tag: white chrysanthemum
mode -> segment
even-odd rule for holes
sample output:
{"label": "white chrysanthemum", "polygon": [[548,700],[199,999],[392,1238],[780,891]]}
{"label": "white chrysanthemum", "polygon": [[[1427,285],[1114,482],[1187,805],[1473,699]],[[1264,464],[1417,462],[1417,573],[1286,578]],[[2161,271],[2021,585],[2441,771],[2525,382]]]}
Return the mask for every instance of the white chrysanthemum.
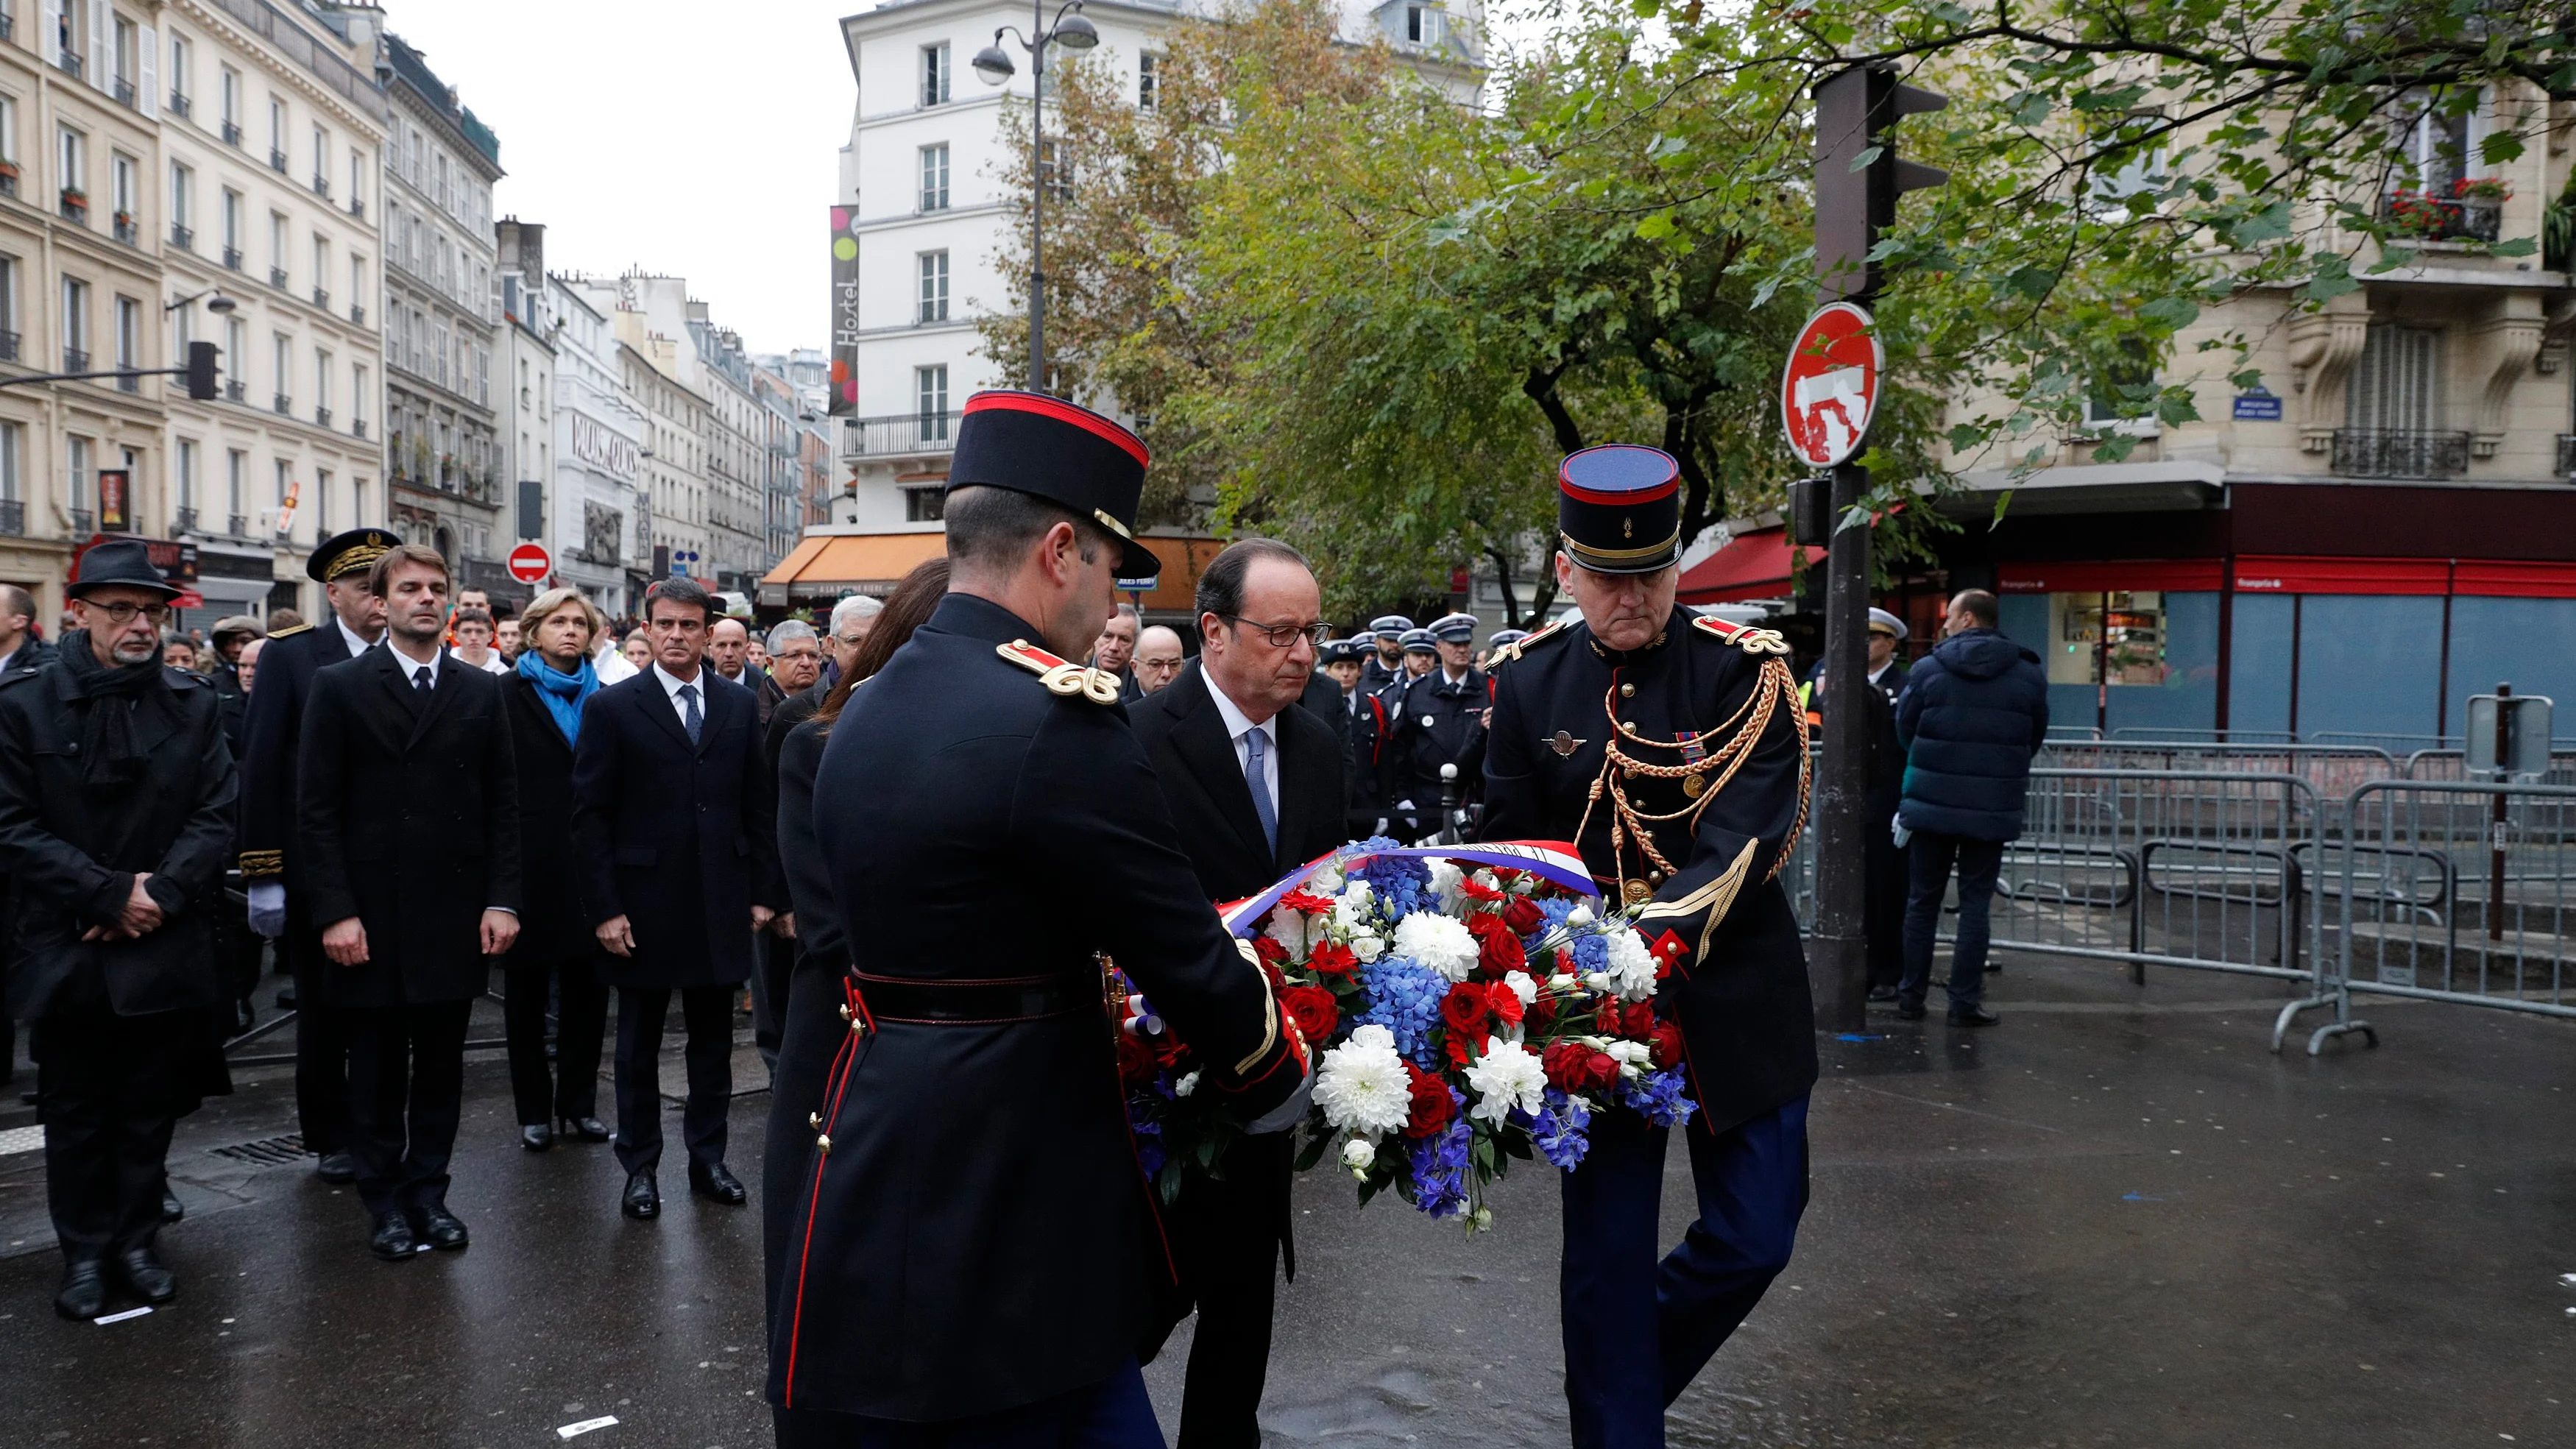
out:
{"label": "white chrysanthemum", "polygon": [[1288,951],[1291,960],[1302,961],[1307,957],[1313,944],[1325,938],[1322,919],[1282,906],[1273,910],[1264,934],[1275,940]]}
{"label": "white chrysanthemum", "polygon": [[1189,1097],[1201,1079],[1201,1072],[1193,1071],[1178,1079],[1174,1085],[1174,1093],[1176,1097]]}
{"label": "white chrysanthemum", "polygon": [[1534,1002],[1538,994],[1537,982],[1528,972],[1512,971],[1505,974],[1503,981],[1521,1001],[1525,1008]]}
{"label": "white chrysanthemum", "polygon": [[1464,1071],[1467,1086],[1476,1099],[1470,1115],[1500,1127],[1515,1106],[1533,1115],[1542,1110],[1547,1081],[1540,1057],[1522,1045],[1489,1039],[1485,1053]]}
{"label": "white chrysanthemum", "polygon": [[1610,990],[1622,1000],[1634,1002],[1651,999],[1656,991],[1657,961],[1635,930],[1622,928],[1606,932],[1606,964]]}
{"label": "white chrysanthemum", "polygon": [[1462,921],[1446,916],[1418,910],[1397,923],[1394,940],[1395,953],[1416,961],[1452,982],[1465,981],[1476,967],[1480,953],[1479,943]]}
{"label": "white chrysanthemum", "polygon": [[1312,1096],[1332,1127],[1373,1138],[1400,1128],[1410,1119],[1410,1081],[1391,1034],[1382,1024],[1360,1027],[1347,1042],[1324,1053]]}
{"label": "white chrysanthemum", "polygon": [[1453,914],[1461,914],[1467,901],[1458,889],[1460,882],[1465,879],[1465,871],[1449,861],[1435,859],[1427,862],[1430,873],[1429,891],[1443,909]]}

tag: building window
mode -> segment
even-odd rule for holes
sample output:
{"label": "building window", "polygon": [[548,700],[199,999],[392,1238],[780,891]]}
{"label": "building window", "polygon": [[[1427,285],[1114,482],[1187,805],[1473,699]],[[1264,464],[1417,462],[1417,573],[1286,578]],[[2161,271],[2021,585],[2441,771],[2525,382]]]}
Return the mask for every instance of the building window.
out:
{"label": "building window", "polygon": [[138,31],[134,22],[120,15],[114,18],[112,34],[114,94],[119,102],[129,105],[136,104],[135,78],[138,58]]}
{"label": "building window", "polygon": [[[115,302],[115,367],[122,371],[131,371],[141,366],[142,307],[137,299],[119,296]],[[119,378],[119,386],[128,387],[135,381],[130,378]]]}
{"label": "building window", "polygon": [[364,435],[368,410],[370,372],[364,365],[354,365],[352,375],[351,409],[353,433]]}
{"label": "building window", "polygon": [[1153,110],[1157,103],[1159,56],[1148,52],[1140,54],[1138,64],[1138,105],[1140,109]]}
{"label": "building window", "polygon": [[944,143],[920,147],[919,153],[919,209],[925,212],[943,210],[949,208],[950,146]]}
{"label": "building window", "polygon": [[945,364],[916,367],[916,441],[925,443],[945,441],[949,435],[949,369]]}
{"label": "building window", "polygon": [[945,322],[949,315],[949,254],[945,249],[918,254],[919,282],[916,321],[920,323]]}
{"label": "building window", "polygon": [[283,334],[273,334],[273,353],[274,387],[278,411],[285,412],[291,404],[292,388],[292,341]]}
{"label": "building window", "polygon": [[88,332],[87,283],[67,276],[62,282],[62,344],[65,351],[65,371],[85,371],[88,360]]}
{"label": "building window", "polygon": [[2382,324],[2371,326],[2347,384],[2346,427],[2363,431],[2421,433],[2439,429],[2442,418],[2441,334],[2438,330]]}
{"label": "building window", "polygon": [[243,400],[247,385],[247,323],[235,317],[227,322],[225,351],[222,360],[226,375],[226,394],[233,401]]}
{"label": "building window", "polygon": [[76,530],[85,534],[92,526],[89,516],[94,446],[91,439],[77,435],[67,435],[67,499],[75,517]]}
{"label": "building window", "polygon": [[362,152],[354,148],[349,152],[348,183],[348,203],[353,213],[363,211],[364,195],[362,185],[365,172],[365,160]]}
{"label": "building window", "polygon": [[169,72],[169,109],[183,118],[188,114],[193,87],[193,48],[189,40],[174,32],[170,37]]}
{"label": "building window", "polygon": [[112,186],[111,191],[118,227],[133,226],[138,220],[138,166],[133,159],[121,153],[113,153],[111,172]]}
{"label": "building window", "polygon": [[191,168],[173,161],[170,172],[170,208],[174,243],[186,248],[190,243],[182,238],[191,236],[193,209],[192,201],[194,176]]}
{"label": "building window", "polygon": [[330,149],[330,138],[326,128],[317,124],[312,129],[312,178],[316,190],[327,195],[330,173],[328,154]]}
{"label": "building window", "polygon": [[287,107],[282,99],[272,96],[268,108],[268,134],[271,164],[276,169],[283,170],[285,163],[285,134],[287,126]]}
{"label": "building window", "polygon": [[315,353],[314,370],[315,382],[314,399],[317,410],[317,422],[326,422],[332,403],[331,383],[334,359],[333,354],[326,350],[317,349]]}
{"label": "building window", "polygon": [[195,440],[178,439],[175,448],[177,507],[194,513],[198,505],[198,487],[197,472],[199,445]]}
{"label": "building window", "polygon": [[2471,115],[2466,113],[2451,114],[2451,103],[2417,91],[2399,109],[2392,139],[2401,162],[2396,187],[2443,199],[2451,196],[2456,183],[2468,174]]}
{"label": "building window", "polygon": [[58,165],[59,187],[68,196],[74,194],[85,195],[85,139],[80,132],[64,126],[58,132]]}
{"label": "building window", "polygon": [[944,515],[944,486],[904,488],[906,522],[940,522]]}
{"label": "building window", "polygon": [[0,423],[0,502],[23,503],[22,476],[25,436],[24,425],[17,423]]}
{"label": "building window", "polygon": [[222,218],[224,245],[223,263],[228,267],[238,271],[242,258],[244,211],[244,199],[241,193],[225,188],[222,197]]}
{"label": "building window", "polygon": [[947,103],[951,97],[951,55],[949,43],[943,43],[921,47],[921,105],[927,107]]}
{"label": "building window", "polygon": [[228,532],[238,535],[243,532],[246,521],[246,500],[247,452],[240,450],[227,450],[227,510],[229,523]]}
{"label": "building window", "polygon": [[[21,159],[18,144],[18,106],[15,97],[0,95],[0,161],[7,161],[14,169]],[[15,194],[19,188],[17,178],[13,175],[0,182],[0,193]]]}
{"label": "building window", "polygon": [[240,113],[241,77],[237,71],[226,65],[219,68],[219,97],[223,139],[226,143],[238,146],[241,138]]}
{"label": "building window", "polygon": [[317,539],[327,538],[335,527],[331,506],[332,474],[326,470],[316,469],[314,476],[314,513],[315,535]]}

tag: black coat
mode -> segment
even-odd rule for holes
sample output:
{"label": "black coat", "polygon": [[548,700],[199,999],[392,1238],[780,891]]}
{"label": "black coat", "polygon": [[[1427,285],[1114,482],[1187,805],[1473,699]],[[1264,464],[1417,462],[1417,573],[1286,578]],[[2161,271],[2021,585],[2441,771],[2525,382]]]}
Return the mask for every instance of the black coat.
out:
{"label": "black coat", "polygon": [[1341,697],[1330,719],[1343,735],[1348,764],[1347,832],[1355,839],[1373,832],[1376,821],[1387,814],[1387,773],[1392,757],[1389,748],[1392,716],[1384,700],[1360,687]]}
{"label": "black coat", "polygon": [[2023,828],[2028,772],[2049,726],[2048,684],[2037,655],[1996,630],[1979,628],[1954,635],[1913,666],[1897,709],[1896,730],[1907,751],[1899,814],[1910,830],[1994,841],[2015,840]]}
{"label": "black coat", "polygon": [[797,949],[805,955],[828,959],[839,958],[847,949],[831,893],[830,874],[816,835],[813,806],[816,781],[828,735],[812,721],[810,712],[780,743],[777,777],[778,792],[777,831],[781,868],[795,920]]}
{"label": "black coat", "polygon": [[[1132,1358],[1148,1315],[1144,1263],[1162,1252],[1126,1123],[1113,1043],[1099,1011],[1096,953],[1107,952],[1210,1063],[1203,1091],[1292,1087],[1287,1038],[1265,979],[1227,934],[1185,855],[1122,704],[1056,694],[1002,650],[1039,632],[996,603],[954,592],[883,670],[855,691],[827,740],[815,792],[815,827],[856,971],[956,988],[975,978],[1050,977],[1076,1005],[1052,1014],[936,1025],[881,1020],[875,1033],[822,1032],[826,1047],[850,1046],[823,1128],[831,1140],[793,1196],[770,1344],[771,1402],[920,1423],[1008,1410],[1102,1381]],[[800,991],[794,1010],[836,1014],[841,1002]],[[782,1058],[782,1078],[809,1064]],[[808,1037],[790,1024],[788,1052]]]}
{"label": "black coat", "polygon": [[296,832],[296,754],[312,682],[320,669],[354,658],[336,620],[326,615],[321,627],[305,626],[273,633],[262,650],[244,721],[245,748],[240,758],[241,790],[238,860],[246,881],[257,882],[283,875],[289,888],[289,907],[301,919],[302,861],[289,847]]}
{"label": "black coat", "polygon": [[[9,1015],[33,1020],[68,977],[92,964],[103,969],[110,1002],[120,1015],[213,1007],[219,996],[212,930],[230,845],[237,776],[222,730],[220,701],[202,681],[180,670],[163,669],[160,687],[135,698],[130,738],[147,757],[143,779],[110,796],[88,785],[79,746],[96,701],[84,692],[70,669],[57,662],[35,672],[12,671],[0,684],[0,874],[10,882]],[[145,888],[166,915],[164,925],[134,940],[82,942],[84,930],[118,921],[138,871],[153,873]]]}
{"label": "black coat", "polygon": [[817,712],[830,689],[837,672],[828,671],[832,676],[783,699],[767,719],[765,743],[766,751],[773,772],[780,769],[786,742],[790,734]]}
{"label": "black coat", "polygon": [[667,989],[741,983],[752,971],[750,906],[788,907],[777,870],[774,789],[751,691],[702,666],[698,680],[705,690],[699,742],[693,747],[655,667],[598,693],[587,704],[573,771],[573,837],[585,912],[592,926],[626,915],[635,943],[631,957],[608,956],[603,965],[612,986]]}
{"label": "black coat", "polygon": [[553,966],[586,961],[599,952],[591,921],[583,907],[572,827],[574,752],[534,684],[515,672],[499,679],[517,773],[521,882],[520,933],[508,957],[514,965]]}
{"label": "black coat", "polygon": [[407,679],[414,664],[383,645],[317,674],[305,713],[298,783],[298,827],[294,851],[302,856],[307,919],[320,930],[354,916],[365,926],[369,960],[358,966],[330,965],[319,974],[332,1004],[355,1008],[471,999],[486,988],[490,969],[481,948],[480,921],[485,909],[522,909],[517,773],[497,677],[440,653],[433,688],[423,699]]}
{"label": "black coat", "polygon": [[[1687,952],[1662,989],[1659,1010],[1683,1025],[1690,1080],[1701,1108],[1691,1128],[1717,1133],[1807,1094],[1818,1075],[1812,1002],[1798,929],[1777,871],[1801,819],[1804,787],[1795,693],[1778,700],[1748,758],[1696,820],[1672,819],[1653,827],[1657,847],[1678,871],[1655,881],[1634,843],[1627,847],[1624,876],[1653,890],[1638,922],[1650,937],[1675,934]],[[1499,673],[1485,763],[1486,838],[1573,841],[1607,896],[1612,893],[1611,806],[1587,809],[1612,729],[1604,700],[1615,701],[1619,719],[1653,741],[1678,742],[1683,732],[1715,732],[1786,673],[1765,663],[1783,656],[1762,651],[1778,636],[1704,621],[1677,607],[1660,640],[1623,656],[1598,647],[1588,626],[1577,622],[1524,642],[1521,657]],[[1679,778],[1634,778],[1627,789],[1642,815],[1678,815],[1694,802]],[[1623,753],[1651,766],[1683,763],[1680,750],[1623,743]],[[1695,743],[1714,754],[1727,740],[1702,736]]]}
{"label": "black coat", "polygon": [[1440,666],[1404,687],[1399,711],[1391,711],[1392,799],[1411,798],[1420,812],[1436,812],[1442,801],[1441,765],[1456,764],[1460,801],[1478,800],[1486,730],[1481,717],[1492,699],[1485,672],[1471,666],[1459,682],[1451,684]]}
{"label": "black coat", "polygon": [[1170,686],[1132,707],[1131,719],[1137,743],[1143,747],[1179,839],[1209,901],[1222,902],[1244,898],[1272,884],[1291,869],[1345,844],[1340,741],[1331,725],[1300,708],[1283,709],[1276,718],[1278,749],[1277,850],[1267,848],[1240,764],[1199,659],[1186,664]]}
{"label": "black coat", "polygon": [[237,760],[246,748],[246,725],[249,694],[241,685],[238,666],[219,657],[216,663],[206,674],[207,681],[222,703],[225,731],[232,750]]}

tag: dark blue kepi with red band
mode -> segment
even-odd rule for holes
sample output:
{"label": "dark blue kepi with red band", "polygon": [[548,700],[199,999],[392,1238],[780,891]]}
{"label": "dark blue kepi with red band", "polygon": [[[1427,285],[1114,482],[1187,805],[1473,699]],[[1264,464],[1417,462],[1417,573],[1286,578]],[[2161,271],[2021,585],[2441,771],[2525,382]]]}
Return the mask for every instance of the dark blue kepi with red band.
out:
{"label": "dark blue kepi with red band", "polygon": [[1559,526],[1565,550],[1574,561],[1592,572],[1614,574],[1654,573],[1673,563],[1678,556],[1680,509],[1679,467],[1674,457],[1652,447],[1613,444],[1585,449],[1566,456],[1559,473]]}
{"label": "dark blue kepi with red band", "polygon": [[1120,539],[1123,549],[1117,572],[1120,578],[1149,578],[1160,573],[1159,559],[1135,539],[1134,527],[1145,473],[1150,463],[1150,451],[1136,435],[1110,418],[1048,395],[1012,390],[986,390],[966,400],[946,487],[999,486],[1059,503]]}

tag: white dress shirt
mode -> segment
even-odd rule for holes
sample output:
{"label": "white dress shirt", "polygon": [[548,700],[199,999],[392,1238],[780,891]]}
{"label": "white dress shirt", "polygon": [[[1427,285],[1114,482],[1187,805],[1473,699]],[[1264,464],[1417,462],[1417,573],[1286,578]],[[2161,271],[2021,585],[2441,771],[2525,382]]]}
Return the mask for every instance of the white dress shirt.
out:
{"label": "white dress shirt", "polygon": [[1238,774],[1242,773],[1249,756],[1246,736],[1257,729],[1264,737],[1264,781],[1275,813],[1279,804],[1278,735],[1275,716],[1256,725],[1211,679],[1206,679],[1209,694],[1225,723],[1235,754]]}
{"label": "white dress shirt", "polygon": [[695,678],[685,680],[673,675],[656,661],[652,667],[652,673],[666,693],[676,716],[685,727],[689,710],[687,704],[679,698],[679,690],[685,686],[695,686],[698,711],[702,726],[708,714],[708,680],[710,672],[702,663]]}
{"label": "white dress shirt", "polygon": [[417,681],[422,669],[428,670],[428,687],[434,690],[437,686],[439,655],[445,651],[436,651],[428,661],[418,660],[400,649],[387,644],[407,685],[418,688]]}
{"label": "white dress shirt", "polygon": [[372,646],[370,642],[358,635],[341,620],[335,612],[333,616],[333,623],[343,637],[353,658],[363,653]]}

